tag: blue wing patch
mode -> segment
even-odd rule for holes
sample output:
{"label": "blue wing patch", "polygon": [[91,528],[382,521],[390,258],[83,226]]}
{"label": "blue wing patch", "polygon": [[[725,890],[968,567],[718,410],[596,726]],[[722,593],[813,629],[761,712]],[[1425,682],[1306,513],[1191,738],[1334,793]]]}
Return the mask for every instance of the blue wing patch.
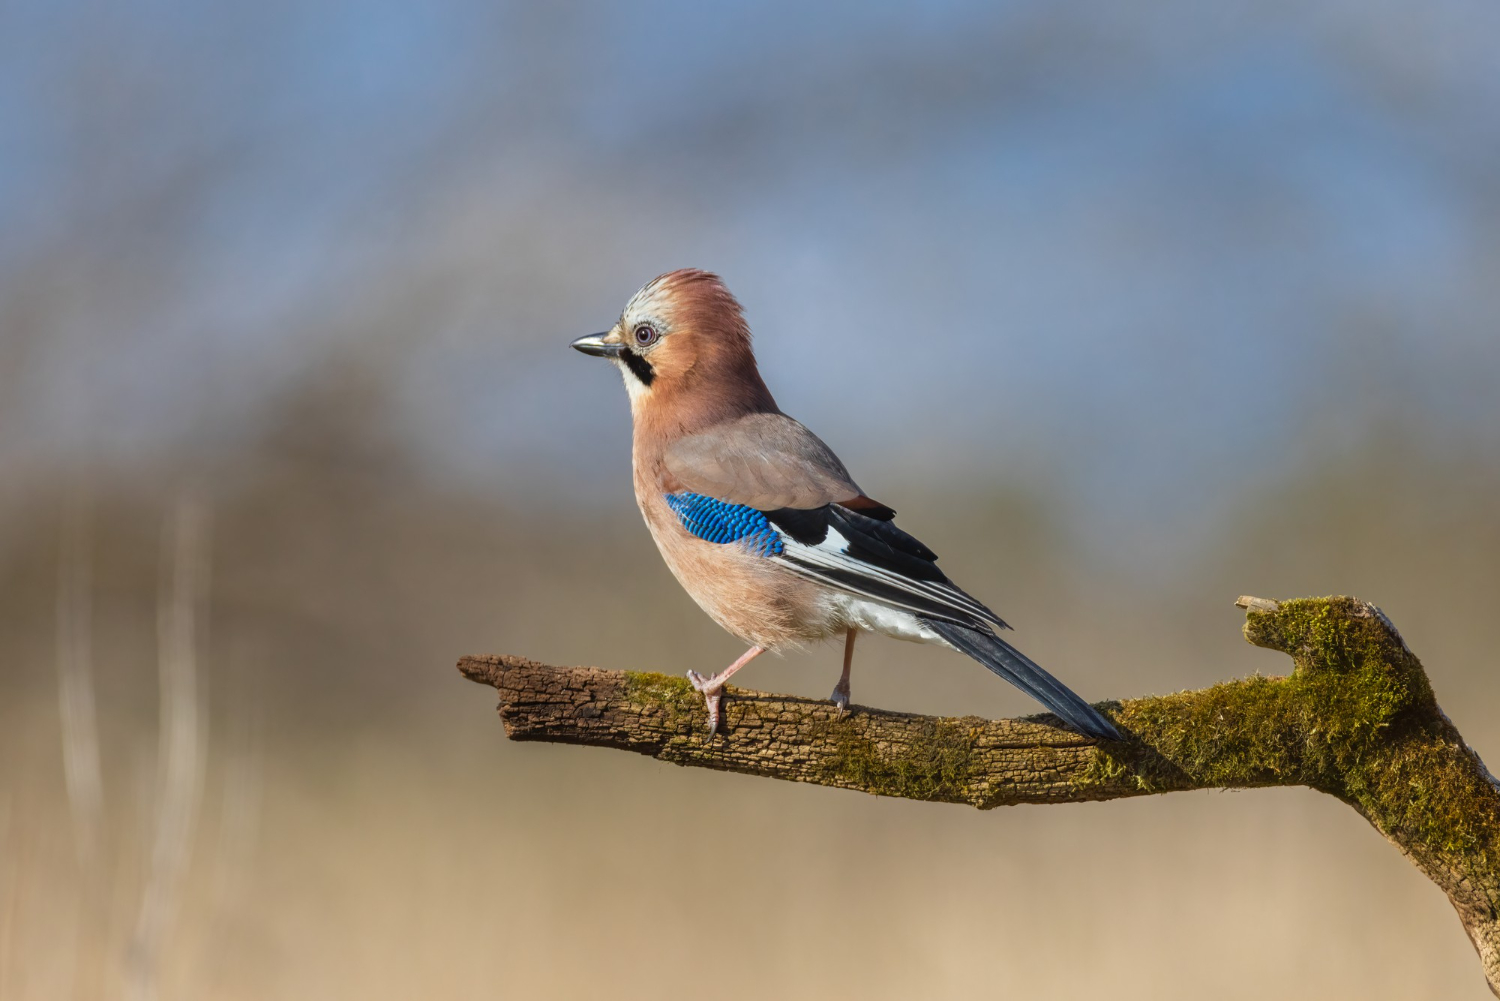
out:
{"label": "blue wing patch", "polygon": [[665,495],[665,499],[688,532],[700,539],[719,544],[737,542],[754,554],[766,557],[783,554],[784,545],[780,535],[762,512],[747,506],[727,503],[704,495],[683,492]]}

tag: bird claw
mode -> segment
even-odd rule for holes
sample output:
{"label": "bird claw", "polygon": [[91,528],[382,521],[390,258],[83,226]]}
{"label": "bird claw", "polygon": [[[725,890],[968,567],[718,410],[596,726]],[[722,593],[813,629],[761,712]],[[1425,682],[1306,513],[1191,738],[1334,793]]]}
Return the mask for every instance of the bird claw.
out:
{"label": "bird claw", "polygon": [[685,673],[693,688],[704,695],[708,716],[708,734],[710,738],[715,734],[718,728],[723,687],[723,683],[714,678],[705,678],[696,671],[690,670]]}
{"label": "bird claw", "polygon": [[829,698],[830,702],[837,707],[839,718],[842,718],[847,712],[850,702],[850,691],[848,687],[841,684],[836,686]]}

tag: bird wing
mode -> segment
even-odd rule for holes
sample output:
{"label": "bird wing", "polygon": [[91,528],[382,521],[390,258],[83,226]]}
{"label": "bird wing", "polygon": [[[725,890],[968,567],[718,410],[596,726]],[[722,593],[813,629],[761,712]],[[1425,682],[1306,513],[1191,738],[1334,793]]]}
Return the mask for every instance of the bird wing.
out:
{"label": "bird wing", "polygon": [[769,523],[781,531],[782,552],[771,557],[800,575],[821,582],[836,589],[921,615],[989,632],[993,628],[1009,628],[994,612],[952,583],[936,565],[937,555],[891,521],[878,519],[836,503],[812,510],[785,509],[765,513]]}
{"label": "bird wing", "polygon": [[953,584],[936,566],[937,554],[893,523],[894,511],[863,494],[832,450],[803,425],[780,413],[752,414],[677,441],[664,452],[669,502],[689,532],[713,542],[738,541],[796,573],[838,590],[916,613],[984,630],[1009,627],[997,615]]}
{"label": "bird wing", "polygon": [[775,412],[749,414],[676,441],[665,450],[664,463],[670,478],[689,491],[765,511],[786,508],[811,509],[838,501],[849,501],[864,496],[836,455],[813,433],[792,418]]}

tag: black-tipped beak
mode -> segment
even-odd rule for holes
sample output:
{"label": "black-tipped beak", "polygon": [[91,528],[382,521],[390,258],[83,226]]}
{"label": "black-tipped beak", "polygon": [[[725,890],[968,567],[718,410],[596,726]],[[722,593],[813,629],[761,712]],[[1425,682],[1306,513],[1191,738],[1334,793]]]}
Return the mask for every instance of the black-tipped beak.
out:
{"label": "black-tipped beak", "polygon": [[611,343],[604,340],[608,331],[581,337],[571,342],[573,348],[585,354],[598,357],[615,358],[621,354],[624,346],[620,343]]}

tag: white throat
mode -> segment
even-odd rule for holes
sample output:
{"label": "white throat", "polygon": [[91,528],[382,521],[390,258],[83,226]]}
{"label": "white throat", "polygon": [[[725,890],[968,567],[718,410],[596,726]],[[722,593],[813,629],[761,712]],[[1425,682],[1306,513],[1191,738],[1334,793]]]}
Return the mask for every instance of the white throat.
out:
{"label": "white throat", "polygon": [[616,360],[615,363],[621,373],[629,399],[633,416],[638,414],[638,410],[645,398],[649,393],[649,389],[626,365],[623,361]]}

